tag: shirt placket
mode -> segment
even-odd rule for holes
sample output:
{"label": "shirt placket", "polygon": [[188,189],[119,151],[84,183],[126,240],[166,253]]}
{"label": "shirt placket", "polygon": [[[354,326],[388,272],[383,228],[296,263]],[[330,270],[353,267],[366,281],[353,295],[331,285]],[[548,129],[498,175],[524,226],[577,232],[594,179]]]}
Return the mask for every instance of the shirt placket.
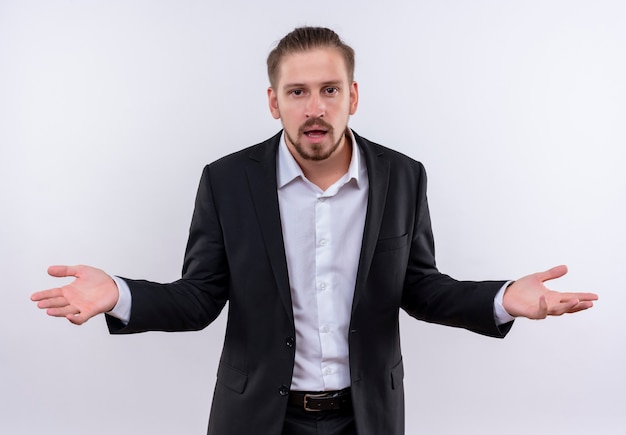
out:
{"label": "shirt placket", "polygon": [[324,385],[328,385],[328,377],[333,375],[337,371],[330,359],[334,342],[333,335],[337,333],[333,313],[333,286],[332,267],[334,242],[331,231],[332,215],[331,198],[320,195],[316,201],[315,212],[315,226],[316,242],[315,265],[316,288],[318,319],[318,327],[322,357],[320,368]]}

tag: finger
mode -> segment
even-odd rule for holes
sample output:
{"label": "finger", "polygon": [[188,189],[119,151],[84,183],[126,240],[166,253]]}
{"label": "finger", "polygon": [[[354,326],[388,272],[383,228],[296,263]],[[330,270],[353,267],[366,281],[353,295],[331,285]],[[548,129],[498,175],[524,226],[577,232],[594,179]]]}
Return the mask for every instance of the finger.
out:
{"label": "finger", "polygon": [[53,265],[49,267],[47,271],[50,276],[57,277],[76,277],[78,273],[78,266]]}
{"label": "finger", "polygon": [[54,308],[58,308],[70,305],[66,298],[62,297],[55,297],[53,298],[48,298],[41,300],[37,303],[37,307],[41,309]]}
{"label": "finger", "polygon": [[571,300],[586,301],[593,301],[598,300],[598,295],[591,293],[580,293],[576,292],[576,293],[571,292],[569,293],[559,293],[560,298],[559,302],[563,303],[567,302]]}
{"label": "finger", "polygon": [[576,299],[572,299],[562,303],[556,304],[550,308],[548,314],[552,316],[559,316],[566,313],[572,312],[578,306],[580,302]]}
{"label": "finger", "polygon": [[539,300],[539,308],[537,314],[537,319],[544,319],[547,317],[548,313],[548,308],[547,301],[545,295],[542,295]]}
{"label": "finger", "polygon": [[53,289],[45,290],[33,293],[31,296],[31,300],[35,302],[50,298],[61,297],[62,295],[62,290],[59,288],[55,288]]}
{"label": "finger", "polygon": [[569,271],[566,265],[559,265],[547,270],[543,272],[538,273],[538,277],[542,282],[562,277]]}
{"label": "finger", "polygon": [[46,314],[53,317],[66,317],[69,315],[74,315],[79,313],[80,311],[76,308],[75,307],[70,305],[65,305],[67,306],[55,308],[51,308],[46,311]]}
{"label": "finger", "polygon": [[568,312],[569,313],[574,313],[592,308],[594,304],[590,301],[581,301],[581,302]]}
{"label": "finger", "polygon": [[573,293],[573,295],[581,301],[595,301],[599,299],[598,295],[593,293]]}

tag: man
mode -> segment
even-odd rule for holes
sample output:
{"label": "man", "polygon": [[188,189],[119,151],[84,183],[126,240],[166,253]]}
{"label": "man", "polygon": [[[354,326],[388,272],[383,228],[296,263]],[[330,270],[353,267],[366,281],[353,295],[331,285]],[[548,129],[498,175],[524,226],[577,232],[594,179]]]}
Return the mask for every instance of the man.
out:
{"label": "man", "polygon": [[588,293],[561,293],[549,291],[542,283],[567,273],[564,265],[511,282],[460,282],[440,273],[435,266],[434,247],[426,196],[426,175],[420,163],[361,137],[346,126],[358,107],[358,84],[353,80],[354,52],[330,29],[305,27],[287,34],[268,57],[269,107],[273,117],[281,120],[283,130],[272,138],[207,165],[200,181],[181,280],[163,284],[110,277],[100,270],[85,266],[56,266],[48,269],[52,276],[77,278],[70,285],[33,294],[32,299],[51,316],[64,317],[79,325],[93,316],[105,312],[111,333],[131,333],[151,330],[174,331],[202,329],[214,320],[229,301],[226,337],[218,371],[208,434],[327,434],[391,435],[404,433],[403,367],[398,327],[400,307],[418,319],[464,328],[489,336],[504,337],[517,316],[537,318],[589,309],[598,296]]}

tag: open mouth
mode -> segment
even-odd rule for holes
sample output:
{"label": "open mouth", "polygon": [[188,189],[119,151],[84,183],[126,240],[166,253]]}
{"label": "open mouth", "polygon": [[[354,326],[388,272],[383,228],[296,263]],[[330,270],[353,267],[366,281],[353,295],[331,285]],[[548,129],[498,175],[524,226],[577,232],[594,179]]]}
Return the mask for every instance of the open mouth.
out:
{"label": "open mouth", "polygon": [[333,127],[328,123],[324,120],[319,118],[315,119],[311,118],[306,121],[299,129],[299,135],[305,137],[308,141],[308,142],[317,144],[323,142],[328,136],[332,137],[333,133]]}
{"label": "open mouth", "polygon": [[313,129],[309,130],[306,130],[304,133],[307,137],[312,138],[317,138],[322,137],[327,134],[327,130],[317,129]]}

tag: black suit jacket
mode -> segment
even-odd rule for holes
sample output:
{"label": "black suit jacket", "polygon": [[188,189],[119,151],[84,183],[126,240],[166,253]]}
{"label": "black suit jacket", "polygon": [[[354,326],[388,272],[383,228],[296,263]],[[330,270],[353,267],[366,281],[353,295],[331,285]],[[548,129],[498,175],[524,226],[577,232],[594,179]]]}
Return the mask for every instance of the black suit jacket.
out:
{"label": "black suit jacket", "polygon": [[[198,330],[215,320],[228,300],[229,304],[225,341],[218,370],[208,432],[216,435],[281,434],[293,369],[296,342],[290,292],[277,195],[276,159],[280,133],[269,140],[223,158],[205,167],[199,186],[184,263],[182,279],[170,284],[128,280],[132,296],[131,322],[125,326],[113,318],[107,318],[111,333],[131,333],[151,330],[170,331]],[[435,263],[434,246],[426,195],[426,175],[421,164],[399,153],[354,135],[364,153],[370,184],[365,227],[354,295],[349,334],[350,374],[356,425],[360,435],[398,435],[404,433],[403,366],[399,333],[399,308],[419,319],[463,328],[501,338],[511,326],[498,327],[494,322],[493,299],[503,282],[460,282],[438,272]]]}

